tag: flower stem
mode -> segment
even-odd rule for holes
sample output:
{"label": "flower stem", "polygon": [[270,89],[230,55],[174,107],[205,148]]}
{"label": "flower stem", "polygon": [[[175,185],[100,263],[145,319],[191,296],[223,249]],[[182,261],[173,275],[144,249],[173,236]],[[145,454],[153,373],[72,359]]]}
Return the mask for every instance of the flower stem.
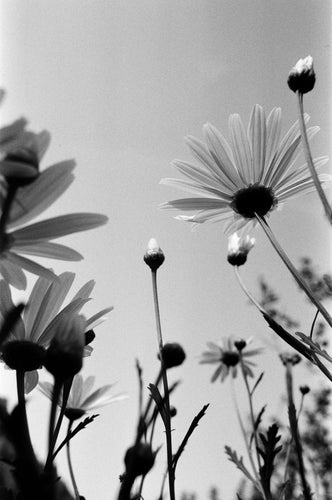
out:
{"label": "flower stem", "polygon": [[313,162],[308,140],[304,118],[303,103],[303,95],[297,90],[298,103],[299,119],[301,135],[306,161],[309,169],[317,191],[320,198],[325,211],[325,214],[331,224],[332,224],[332,209],[327,199],[324,191],[320,182],[319,177]]}
{"label": "flower stem", "polygon": [[253,484],[256,488],[261,494],[264,500],[267,500],[263,487],[262,487],[258,472],[257,471],[247,439],[246,433],[237,402],[234,386],[233,380],[231,378],[232,397],[237,416],[245,445],[248,456],[254,475],[254,477],[251,476],[251,480]]}
{"label": "flower stem", "polygon": [[321,303],[314,295],[308,286],[298,272],[292,263],[287,255],[279,244],[270,228],[265,219],[256,214],[256,218],[268,238],[278,254],[298,284],[303,290],[306,294],[310,300],[317,308],[322,315],[330,326],[332,327],[332,319],[331,317],[325,308]]}
{"label": "flower stem", "polygon": [[152,283],[154,304],[156,324],[158,344],[159,346],[159,352],[161,364],[162,376],[164,390],[165,408],[165,430],[166,434],[167,456],[170,500],[175,500],[175,478],[173,466],[172,445],[171,426],[170,407],[168,383],[167,378],[167,374],[163,358],[163,344],[161,326],[157,285],[157,270],[151,270],[152,278]]}
{"label": "flower stem", "polygon": [[240,353],[240,363],[242,374],[245,384],[246,389],[248,396],[251,423],[253,431],[253,433],[255,444],[256,455],[257,463],[260,470],[261,464],[260,457],[258,451],[258,447],[257,432],[256,425],[253,408],[252,393],[251,393],[246,372],[245,372],[243,360],[241,352]]}
{"label": "flower stem", "polygon": [[45,465],[45,472],[49,472],[49,469],[51,469],[52,465],[53,452],[56,444],[55,435],[55,425],[57,405],[58,403],[63,383],[57,378],[55,378],[53,389],[51,409],[50,416],[49,428],[48,443],[48,453]]}
{"label": "flower stem", "polygon": [[[76,500],[80,500],[80,495],[78,490],[76,481],[73,469],[72,464],[70,449],[70,440],[68,440],[66,446],[66,451],[69,470],[71,480],[74,491],[75,497]],[[67,437],[68,437],[71,431],[73,423],[73,420],[70,420],[68,426],[67,433]]]}
{"label": "flower stem", "polygon": [[22,418],[21,422],[22,426],[22,433],[24,437],[24,444],[26,448],[27,455],[36,463],[36,460],[34,452],[31,441],[28,423],[26,409],[26,404],[24,388],[25,388],[25,372],[20,370],[16,370],[17,393],[18,397],[18,405],[21,410],[20,414]]}
{"label": "flower stem", "polygon": [[234,272],[237,279],[242,289],[249,299],[256,307],[262,314],[269,314],[264,309],[256,300],[245,285],[240,275],[238,266],[233,266]]}
{"label": "flower stem", "polygon": [[305,470],[303,460],[303,454],[302,447],[298,430],[298,422],[294,403],[293,394],[293,386],[292,367],[288,362],[286,365],[286,383],[288,402],[288,407],[290,426],[292,435],[295,445],[298,460],[299,472],[302,484],[303,494],[304,500],[311,500],[312,497],[309,486],[308,486],[305,475]]}

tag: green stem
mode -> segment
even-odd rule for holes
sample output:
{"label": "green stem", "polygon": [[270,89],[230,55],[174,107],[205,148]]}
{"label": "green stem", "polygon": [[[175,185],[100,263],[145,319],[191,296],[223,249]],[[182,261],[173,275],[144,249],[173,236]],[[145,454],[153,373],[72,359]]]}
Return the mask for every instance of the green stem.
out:
{"label": "green stem", "polygon": [[[70,442],[68,439],[66,446],[66,451],[69,470],[71,480],[74,491],[75,497],[76,500],[80,500],[80,495],[78,490],[76,481],[73,469],[72,464],[70,449]],[[67,433],[68,437],[70,433],[72,428],[73,422],[73,420],[70,420],[68,426]]]}
{"label": "green stem", "polygon": [[161,363],[162,377],[164,390],[165,408],[165,428],[166,434],[167,456],[170,500],[175,500],[175,476],[173,468],[172,443],[171,428],[170,406],[168,385],[166,368],[165,367],[163,357],[163,344],[161,326],[157,285],[157,271],[152,271],[152,281],[154,305],[155,313],[156,325],[160,359]]}
{"label": "green stem", "polygon": [[314,295],[311,291],[309,287],[305,282],[296,269],[292,263],[287,255],[279,244],[274,235],[271,229],[265,220],[265,219],[256,214],[256,218],[268,238],[278,254],[296,281],[299,286],[306,294],[310,300],[317,308],[322,315],[330,326],[332,327],[332,319],[326,309]]}
{"label": "green stem", "polygon": [[321,201],[324,208],[325,214],[330,223],[332,224],[332,210],[321,184],[320,180],[313,162],[312,156],[310,150],[306,129],[304,118],[303,101],[303,95],[297,90],[298,103],[299,119],[301,135],[306,161],[311,175],[317,191]]}

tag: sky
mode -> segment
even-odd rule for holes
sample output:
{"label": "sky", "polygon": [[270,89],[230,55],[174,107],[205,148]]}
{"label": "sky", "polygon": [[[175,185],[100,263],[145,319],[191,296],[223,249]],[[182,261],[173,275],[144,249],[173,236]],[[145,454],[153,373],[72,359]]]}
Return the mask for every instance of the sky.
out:
{"label": "sky", "polygon": [[[268,402],[269,415],[287,413],[281,400],[283,373],[278,357],[280,346],[240,289],[226,260],[227,240],[220,225],[203,226],[192,232],[189,226],[173,219],[173,213],[159,210],[157,205],[180,195],[173,189],[158,185],[161,178],[174,176],[170,163],[174,158],[191,159],[183,138],[189,134],[202,138],[201,127],[209,120],[227,136],[228,115],[237,111],[247,124],[252,105],[259,103],[269,112],[275,105],[282,108],[284,133],[297,118],[296,98],[286,84],[288,72],[300,57],[313,55],[317,78],[315,89],[304,100],[312,124],[322,127],[312,144],[314,156],[331,155],[331,5],[329,0],[176,0],[107,1],[101,0],[25,0],[2,0],[0,5],[1,41],[0,85],[7,90],[7,98],[1,110],[1,123],[6,123],[24,114],[33,130],[49,129],[53,140],[40,168],[64,159],[76,158],[76,180],[67,192],[45,215],[52,216],[81,210],[108,214],[108,225],[88,233],[67,237],[65,243],[84,253],[85,261],[76,264],[48,263],[58,273],[72,269],[77,275],[75,292],[85,281],[96,279],[94,298],[86,310],[91,314],[107,306],[115,306],[107,322],[98,328],[93,355],[85,361],[83,374],[95,374],[98,384],[116,383],[115,392],[127,392],[128,399],[101,410],[99,418],[71,445],[81,494],[96,499],[116,498],[125,450],[133,443],[138,404],[135,359],[142,365],[145,386],[154,380],[158,369],[157,346],[149,270],[142,260],[149,238],[156,237],[167,258],[158,275],[164,341],[180,341],[187,353],[186,363],[169,374],[171,381],[182,380],[173,401],[179,412],[173,423],[174,446],[178,446],[192,419],[205,403],[211,403],[207,413],[194,433],[179,464],[176,481],[177,492],[197,492],[203,499],[211,486],[217,486],[223,499],[231,500],[241,475],[223,454],[226,443],[244,453],[232,402],[230,383],[209,383],[213,368],[197,363],[207,341],[215,341],[227,335],[247,338],[253,336],[255,344],[265,347],[256,372],[265,371],[264,381],[257,395],[257,407]],[[323,273],[329,269],[330,231],[315,193],[288,204],[269,218],[273,229],[295,264],[301,256],[311,256]],[[302,331],[308,331],[314,312],[302,296],[259,229],[255,230],[256,244],[242,275],[252,292],[258,294],[258,278],[263,276],[282,294],[285,311],[300,318]],[[45,452],[48,404],[37,391],[30,395],[28,406],[33,438],[41,457]],[[146,480],[145,499],[157,497],[165,460],[165,445],[158,457],[159,464]],[[13,374],[3,370],[0,388],[11,399],[14,388]],[[235,380],[235,390],[244,416],[248,410],[240,380]],[[68,474],[65,460],[59,457],[58,472],[67,480]],[[164,443],[161,428],[156,445]],[[301,384],[306,375],[299,370]]]}

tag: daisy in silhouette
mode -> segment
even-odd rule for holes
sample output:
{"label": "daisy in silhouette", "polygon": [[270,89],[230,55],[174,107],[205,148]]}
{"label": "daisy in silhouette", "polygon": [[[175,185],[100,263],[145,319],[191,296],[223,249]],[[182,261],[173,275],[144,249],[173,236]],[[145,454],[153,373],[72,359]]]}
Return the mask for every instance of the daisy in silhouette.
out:
{"label": "daisy in silhouette", "polygon": [[[64,303],[73,283],[75,277],[75,273],[65,272],[59,276],[57,281],[52,282],[44,278],[38,278],[32,290],[26,306],[24,310],[9,336],[1,347],[2,357],[12,369],[18,363],[22,370],[26,372],[25,382],[26,392],[30,392],[38,383],[38,367],[34,366],[35,355],[42,356],[42,351],[48,347],[63,319],[69,315],[78,315],[86,303],[91,300],[90,296],[95,284],[93,280],[86,283],[64,307]],[[11,291],[6,281],[0,280],[0,317],[1,323],[14,306]],[[108,307],[87,318],[86,323],[85,344],[89,344],[94,337],[93,329],[106,319],[106,314],[111,311],[113,307]],[[85,345],[84,356],[90,356],[92,349],[91,345]]]}

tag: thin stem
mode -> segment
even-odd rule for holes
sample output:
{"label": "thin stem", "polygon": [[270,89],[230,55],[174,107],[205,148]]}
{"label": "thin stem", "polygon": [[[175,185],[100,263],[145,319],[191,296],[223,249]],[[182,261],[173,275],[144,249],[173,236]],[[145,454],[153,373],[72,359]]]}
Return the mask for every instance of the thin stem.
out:
{"label": "thin stem", "polygon": [[249,387],[248,378],[244,368],[243,358],[241,353],[239,353],[240,355],[240,362],[242,374],[245,384],[246,389],[248,396],[251,423],[253,431],[254,440],[255,442],[256,458],[259,469],[260,469],[261,465],[260,457],[258,451],[258,445],[257,432],[255,419],[254,415],[252,398],[252,394]]}
{"label": "thin stem", "polygon": [[319,312],[318,308],[317,310],[314,317],[310,332],[310,339],[312,339],[313,334],[315,325]]}
{"label": "thin stem", "polygon": [[[80,500],[80,495],[78,490],[76,481],[73,469],[72,464],[70,449],[70,440],[68,440],[66,446],[66,452],[69,470],[71,480],[74,491],[75,497],[76,500]],[[72,428],[73,422],[73,420],[70,420],[68,426],[67,433],[68,437],[70,433]]]}
{"label": "thin stem", "polygon": [[265,219],[256,214],[256,218],[268,238],[278,254],[298,284],[303,290],[306,294],[310,300],[317,308],[322,315],[330,326],[332,327],[332,319],[326,309],[314,295],[308,286],[298,272],[292,263],[287,255],[279,244],[274,235],[271,229],[265,220]]}
{"label": "thin stem", "polygon": [[163,358],[163,345],[158,297],[157,282],[157,271],[152,271],[152,283],[154,304],[156,325],[159,348],[159,352],[161,364],[162,376],[164,389],[165,409],[165,430],[166,434],[167,456],[170,500],[175,500],[175,477],[172,465],[173,456],[172,455],[172,446],[171,425],[170,408],[169,393],[167,377],[167,373]]}
{"label": "thin stem", "polygon": [[299,119],[301,135],[304,152],[307,164],[314,183],[319,196],[321,201],[324,208],[325,214],[331,224],[332,224],[332,210],[321,184],[320,180],[313,162],[312,156],[310,150],[306,129],[304,118],[303,101],[303,95],[297,90],[298,103]]}
{"label": "thin stem", "polygon": [[261,494],[265,500],[267,500],[266,497],[265,492],[261,484],[260,478],[255,465],[248,443],[245,430],[244,425],[241,418],[240,412],[238,406],[234,388],[233,380],[231,378],[232,397],[240,427],[244,441],[249,460],[254,474],[254,478],[251,478],[252,483],[254,484],[256,488]]}
{"label": "thin stem", "polygon": [[233,266],[234,272],[237,279],[242,289],[249,299],[256,307],[262,314],[268,315],[267,311],[264,310],[264,309],[256,300],[245,285],[240,275],[238,266]]}
{"label": "thin stem", "polygon": [[296,413],[293,396],[293,389],[292,368],[288,362],[286,365],[286,384],[288,400],[288,404],[289,418],[292,435],[295,445],[298,460],[299,472],[302,484],[303,494],[305,500],[311,500],[312,497],[306,479],[305,474],[306,476],[303,460],[303,454],[302,447],[298,430],[298,425]]}
{"label": "thin stem", "polygon": [[54,440],[55,434],[55,424],[57,407],[63,383],[56,378],[55,379],[53,389],[51,409],[50,416],[49,428],[48,443],[48,453],[45,465],[45,472],[48,472],[52,465],[52,459],[54,450],[56,443],[55,438]]}

